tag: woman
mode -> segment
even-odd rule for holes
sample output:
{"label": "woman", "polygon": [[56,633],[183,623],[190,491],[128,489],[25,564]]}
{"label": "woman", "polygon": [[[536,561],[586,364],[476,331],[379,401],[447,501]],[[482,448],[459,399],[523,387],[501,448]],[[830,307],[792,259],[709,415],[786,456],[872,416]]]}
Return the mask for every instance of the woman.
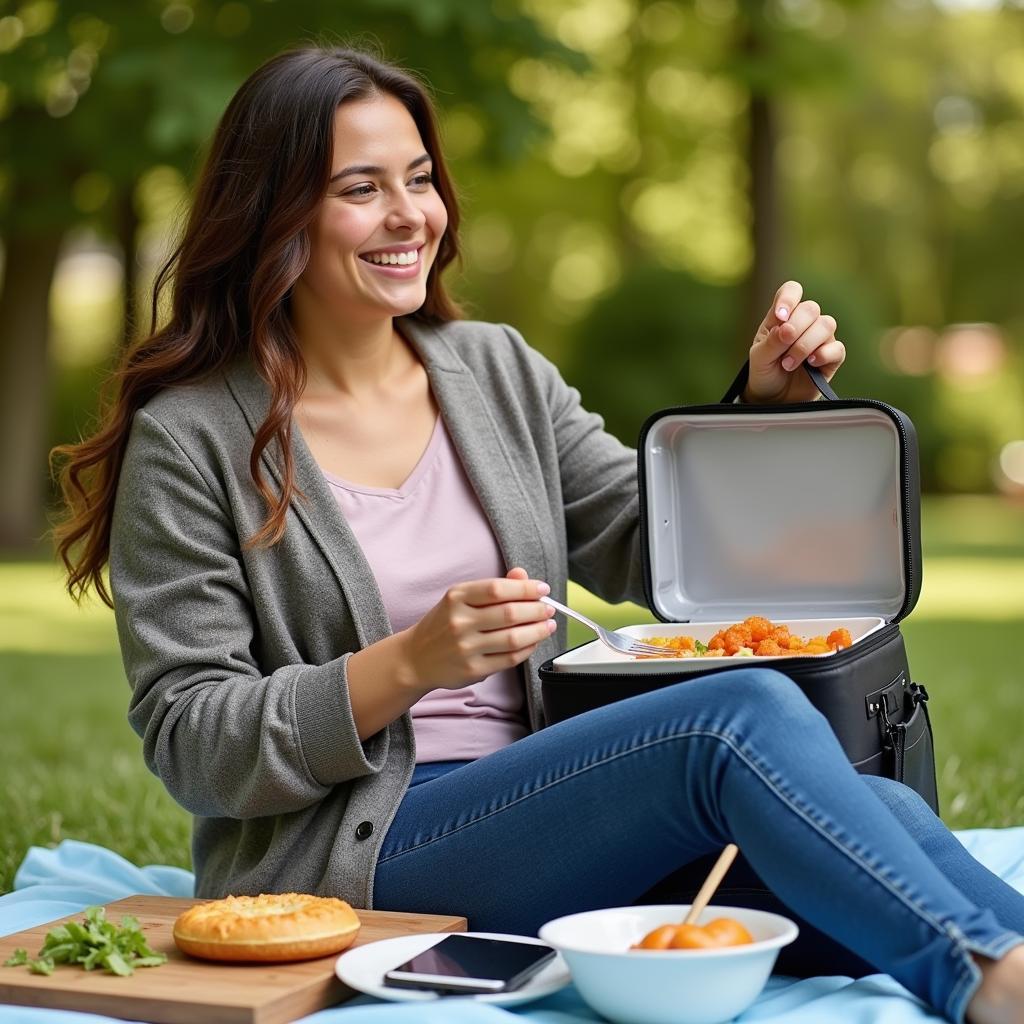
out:
{"label": "woman", "polygon": [[[199,896],[293,890],[336,894],[358,906],[466,914],[473,928],[529,933],[559,913],[649,898],[656,884],[736,839],[753,869],[792,912],[907,986],[953,1020],[1020,1020],[1024,998],[1024,900],[970,858],[910,790],[855,774],[824,721],[783,675],[744,670],[674,686],[544,729],[535,668],[565,643],[542,594],[563,595],[569,574],[608,600],[642,599],[635,454],[604,432],[552,366],[508,327],[461,321],[439,278],[457,253],[457,208],[426,93],[408,74],[355,51],[304,49],[274,58],[242,85],[219,126],[182,243],[157,282],[174,277],[172,319],[125,357],[116,401],[95,437],[64,449],[63,487],[72,515],[57,534],[73,594],[93,585],[108,600],[101,573],[107,561],[122,653],[133,692],[129,720],[143,738],[146,762],[195,819],[193,850]],[[748,401],[808,399],[805,358],[831,376],[845,358],[832,321],[787,282],[753,340]]]}

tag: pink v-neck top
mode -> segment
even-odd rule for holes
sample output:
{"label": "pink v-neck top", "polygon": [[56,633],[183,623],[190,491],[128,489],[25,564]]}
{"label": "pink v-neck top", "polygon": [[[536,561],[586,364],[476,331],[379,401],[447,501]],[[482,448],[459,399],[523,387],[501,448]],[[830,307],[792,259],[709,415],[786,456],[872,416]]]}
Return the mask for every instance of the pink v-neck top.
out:
{"label": "pink v-neck top", "polygon": [[[394,632],[406,629],[421,619],[455,582],[505,576],[507,569],[492,530],[469,482],[441,416],[437,418],[428,446],[405,482],[397,490],[353,484],[323,470],[324,475],[373,572]],[[416,762],[478,759],[528,734],[523,691],[517,669],[510,669],[457,689],[433,689],[411,708],[416,744]]]}

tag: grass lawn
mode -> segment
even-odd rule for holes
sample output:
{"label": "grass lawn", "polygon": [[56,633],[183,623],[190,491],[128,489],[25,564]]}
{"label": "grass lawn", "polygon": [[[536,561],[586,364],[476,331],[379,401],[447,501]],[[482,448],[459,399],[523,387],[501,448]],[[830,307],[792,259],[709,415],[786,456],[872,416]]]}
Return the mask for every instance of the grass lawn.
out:
{"label": "grass lawn", "polygon": [[[62,592],[56,567],[46,563],[0,564],[0,893],[11,889],[14,872],[31,845],[52,846],[70,837],[110,847],[137,864],[164,863],[189,867],[189,816],[173,803],[142,762],[141,743],[124,718],[130,693],[120,665],[111,613],[97,602],[78,610]],[[930,690],[943,818],[954,828],[1024,824],[1024,745],[1020,741],[1024,684],[1021,656],[1014,645],[1024,631],[1024,507],[985,497],[929,500],[924,511],[925,583],[921,602],[904,627],[913,675]],[[569,600],[610,626],[652,620],[648,612],[630,605],[608,606],[576,588]],[[569,638],[574,645],[588,636],[573,624]]]}

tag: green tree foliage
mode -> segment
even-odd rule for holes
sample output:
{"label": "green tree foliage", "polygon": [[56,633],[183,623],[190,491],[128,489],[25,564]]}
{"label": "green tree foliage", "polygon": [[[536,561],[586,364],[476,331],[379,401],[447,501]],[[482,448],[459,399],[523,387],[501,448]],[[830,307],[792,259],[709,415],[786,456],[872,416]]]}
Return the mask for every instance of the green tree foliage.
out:
{"label": "green tree foliage", "polygon": [[730,343],[740,291],[734,286],[711,285],[685,273],[653,265],[636,264],[624,276],[615,289],[599,299],[578,327],[566,376],[580,390],[585,406],[602,414],[607,428],[625,443],[635,445],[644,419],[657,409],[671,406],[716,403],[739,368]]}
{"label": "green tree foliage", "polygon": [[[260,61],[290,44],[323,39],[374,43],[433,83],[443,112],[446,141],[465,209],[465,262],[457,287],[475,315],[510,321],[579,380],[585,394],[628,440],[645,414],[663,402],[709,399],[727,383],[766,304],[764,293],[793,276],[837,318],[851,357],[837,386],[842,394],[874,394],[903,405],[920,424],[929,484],[963,489],[989,486],[991,457],[1001,443],[1023,434],[1020,363],[1024,318],[1015,251],[1024,226],[1024,12],[1010,8],[975,10],[913,0],[494,0],[372,0],[353,6],[318,0],[62,0],[26,0],[0,13],[0,228],[10,267],[0,310],[0,435],[15,438],[16,451],[0,450],[36,477],[16,490],[34,522],[42,491],[43,429],[25,440],[47,392],[45,287],[68,229],[86,225],[125,253],[128,334],[146,319],[132,314],[140,230],[152,222],[143,193],[156,168],[171,168],[187,183],[229,94]],[[995,323],[1007,350],[998,368],[964,386],[941,358],[948,323]],[[886,357],[886,330],[910,326],[933,332],[932,360],[909,375]],[[81,388],[66,375],[60,383],[60,438],[87,401],[66,402]],[[593,338],[625,376],[603,383],[590,346]],[[621,336],[647,354],[632,363],[614,350]],[[960,472],[957,451],[975,468]],[[669,369],[652,379],[648,365]]]}
{"label": "green tree foliage", "polygon": [[454,0],[374,0],[356,8],[320,0],[249,0],[123,3],[113,0],[30,0],[0,18],[0,113],[0,227],[8,268],[0,302],[0,461],[11,470],[10,498],[0,510],[0,547],[29,546],[40,531],[45,479],[43,467],[50,380],[48,294],[59,250],[68,230],[84,223],[118,243],[125,257],[125,338],[137,330],[135,270],[139,223],[136,185],[154,165],[174,167],[190,178],[198,165],[197,157],[234,89],[257,64],[285,47],[311,41],[369,46],[423,74],[446,105],[472,104],[480,134],[477,147],[481,160],[500,161],[521,150],[541,126],[528,105],[507,88],[509,64],[525,55],[582,68],[580,55],[539,31],[534,21],[510,5],[467,4]]}
{"label": "green tree foliage", "polygon": [[[920,427],[925,485],[939,489],[991,489],[999,446],[1024,435],[1021,362],[1024,310],[1015,251],[1024,223],[1024,12],[915,2],[887,4],[792,0],[754,5],[722,0],[670,3],[617,0],[550,0],[543,18],[553,34],[585,49],[594,67],[583,73],[553,72],[535,60],[511,82],[552,124],[552,138],[539,149],[536,170],[481,177],[473,192],[487,219],[486,240],[508,254],[494,269],[482,265],[468,282],[482,309],[509,319],[578,376],[585,395],[630,439],[645,413],[641,399],[632,407],[628,395],[660,392],[644,361],[612,360],[625,376],[603,385],[587,350],[606,300],[646,322],[648,304],[672,309],[672,296],[651,296],[633,268],[655,266],[710,284],[743,289],[715,347],[732,353],[725,384],[764,310],[749,301],[752,274],[768,265],[773,286],[793,277],[836,318],[850,357],[836,385],[841,394],[877,396],[907,409]],[[755,182],[765,169],[748,150],[751,103],[756,95],[771,97],[776,136],[772,154],[778,186],[770,223],[756,229]],[[1003,357],[972,376],[948,360],[949,324],[993,323],[1004,348]],[[932,337],[913,370],[894,360],[889,330],[910,327]],[[493,258],[470,232],[470,255]],[[662,363],[672,374],[680,335]],[[687,354],[690,362],[706,360],[704,345]],[[759,39],[755,48],[743,48],[744,32]],[[586,104],[601,99],[599,115]],[[762,14],[751,29],[752,7]]]}

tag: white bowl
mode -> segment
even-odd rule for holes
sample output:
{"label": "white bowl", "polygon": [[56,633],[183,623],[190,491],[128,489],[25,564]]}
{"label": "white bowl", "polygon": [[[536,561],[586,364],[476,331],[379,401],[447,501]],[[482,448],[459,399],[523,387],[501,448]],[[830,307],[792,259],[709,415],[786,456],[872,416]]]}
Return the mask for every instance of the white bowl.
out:
{"label": "white bowl", "polygon": [[682,922],[689,909],[689,905],[651,905],[602,909],[570,915],[548,922],[539,930],[539,937],[559,951],[565,959],[580,995],[594,1010],[617,1024],[719,1024],[735,1017],[753,1003],[766,984],[781,948],[795,940],[799,929],[790,919],[758,910],[714,905],[707,907],[697,923],[704,924],[717,917],[731,917],[745,926],[755,940],[752,944],[714,949],[649,951],[628,948],[657,926]]}

